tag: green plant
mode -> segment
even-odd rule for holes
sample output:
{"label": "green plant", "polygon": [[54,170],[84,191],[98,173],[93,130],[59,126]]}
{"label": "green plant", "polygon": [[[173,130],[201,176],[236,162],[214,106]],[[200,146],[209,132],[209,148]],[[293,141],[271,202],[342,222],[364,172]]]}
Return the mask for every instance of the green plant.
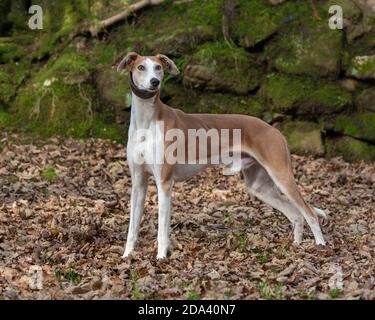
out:
{"label": "green plant", "polygon": [[188,300],[198,300],[200,299],[200,295],[199,294],[195,289],[190,286],[188,293]]}
{"label": "green plant", "polygon": [[283,299],[284,297],[284,291],[283,284],[279,283],[275,285],[271,285],[268,281],[269,280],[264,280],[258,284],[258,288],[259,292],[261,298],[270,299]]}
{"label": "green plant", "polygon": [[58,179],[59,179],[59,177],[55,171],[56,170],[52,167],[48,167],[50,168],[45,169],[42,173],[43,180],[44,179],[48,181],[54,181]]}
{"label": "green plant", "polygon": [[137,285],[138,275],[137,271],[132,271],[130,275],[131,283],[131,293],[132,299],[137,300],[141,300],[145,299],[145,298],[144,294],[140,291]]}
{"label": "green plant", "polygon": [[331,289],[329,294],[330,298],[331,299],[335,299],[339,297],[342,293],[342,290],[338,288],[333,288],[335,289]]}
{"label": "green plant", "polygon": [[248,251],[247,247],[249,243],[249,241],[245,232],[242,232],[237,235],[236,235],[238,243],[238,246],[241,252],[243,253],[247,253]]}
{"label": "green plant", "polygon": [[78,273],[77,273],[71,268],[70,268],[67,270],[60,269],[55,272],[55,276],[58,281],[63,281],[64,279],[76,285],[80,283],[81,282],[81,278]]}

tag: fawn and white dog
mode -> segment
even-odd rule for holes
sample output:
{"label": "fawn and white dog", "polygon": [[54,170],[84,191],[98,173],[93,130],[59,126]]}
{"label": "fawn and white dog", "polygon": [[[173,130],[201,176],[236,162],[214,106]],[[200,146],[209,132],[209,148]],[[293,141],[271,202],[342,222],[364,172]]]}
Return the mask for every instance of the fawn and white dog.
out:
{"label": "fawn and white dog", "polygon": [[[221,155],[220,150],[227,149],[232,155],[239,154],[239,166],[233,170],[241,171],[249,191],[254,195],[274,208],[282,212],[292,223],[294,231],[294,243],[300,243],[303,237],[304,219],[306,220],[313,233],[317,245],[326,245],[319,225],[318,216],[326,217],[324,212],[307,204],[300,194],[293,175],[289,149],[283,135],[275,128],[255,117],[239,115],[189,114],[165,105],[160,99],[160,89],[165,70],[172,74],[178,74],[179,71],[174,62],[165,55],[145,56],[132,52],[125,56],[118,66],[117,70],[128,69],[132,93],[131,117],[127,145],[127,157],[132,179],[130,222],[124,256],[125,258],[134,250],[142,217],[149,176],[154,175],[158,194],[158,259],[166,258],[168,252],[171,214],[171,202],[172,188],[175,181],[186,180],[213,163],[215,159],[222,163],[224,159]],[[173,145],[178,149],[179,145],[184,144],[183,149],[197,158],[197,148],[190,148],[187,140],[192,129],[199,130],[240,130],[240,139],[229,138],[227,147],[223,146],[223,140],[219,140],[219,151],[206,153],[204,161],[184,161],[172,162],[164,161],[167,149]],[[177,129],[183,139],[166,139],[165,131]],[[147,130],[153,134],[140,134],[138,132]],[[211,142],[207,142],[209,151]]]}

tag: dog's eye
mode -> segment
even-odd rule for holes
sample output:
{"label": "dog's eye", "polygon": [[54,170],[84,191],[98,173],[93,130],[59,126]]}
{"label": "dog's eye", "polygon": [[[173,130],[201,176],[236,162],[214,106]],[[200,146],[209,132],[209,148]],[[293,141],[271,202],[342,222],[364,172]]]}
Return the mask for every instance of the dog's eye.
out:
{"label": "dog's eye", "polygon": [[139,65],[138,68],[138,70],[143,71],[145,70],[145,67],[143,65]]}
{"label": "dog's eye", "polygon": [[163,68],[159,65],[156,65],[155,68],[155,70],[159,71]]}

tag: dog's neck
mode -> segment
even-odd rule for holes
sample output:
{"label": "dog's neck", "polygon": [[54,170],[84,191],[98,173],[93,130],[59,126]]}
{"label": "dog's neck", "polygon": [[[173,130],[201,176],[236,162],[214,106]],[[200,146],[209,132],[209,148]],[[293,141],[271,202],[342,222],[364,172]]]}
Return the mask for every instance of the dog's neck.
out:
{"label": "dog's neck", "polygon": [[133,80],[132,72],[130,72],[129,77],[132,94],[131,123],[138,129],[149,129],[150,125],[154,118],[155,111],[155,107],[160,100],[160,91],[151,92],[146,90],[139,89],[136,85]]}
{"label": "dog's neck", "polygon": [[148,99],[143,99],[138,96],[132,91],[132,98],[131,119],[131,123],[138,129],[148,129],[151,123],[154,119],[154,117],[156,110],[155,106],[159,100],[159,93],[155,96]]}

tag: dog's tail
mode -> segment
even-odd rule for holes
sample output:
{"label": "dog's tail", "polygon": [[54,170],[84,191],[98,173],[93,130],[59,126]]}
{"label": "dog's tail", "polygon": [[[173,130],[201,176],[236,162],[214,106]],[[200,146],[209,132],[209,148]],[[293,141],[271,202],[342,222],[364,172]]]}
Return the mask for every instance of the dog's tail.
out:
{"label": "dog's tail", "polygon": [[326,213],[322,210],[318,208],[313,207],[314,211],[318,214],[317,215],[325,219],[328,219],[328,217]]}

